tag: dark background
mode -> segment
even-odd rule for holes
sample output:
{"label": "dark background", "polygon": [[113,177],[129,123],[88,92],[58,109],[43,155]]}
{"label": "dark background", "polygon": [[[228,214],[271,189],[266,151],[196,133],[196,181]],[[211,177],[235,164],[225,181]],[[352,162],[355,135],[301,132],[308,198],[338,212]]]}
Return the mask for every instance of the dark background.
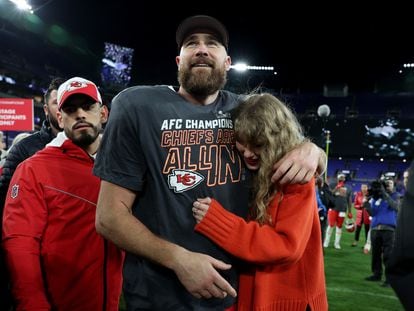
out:
{"label": "dark background", "polygon": [[[244,6],[237,2],[216,2],[184,4],[175,2],[136,1],[32,0],[35,18],[30,19],[10,10],[11,5],[5,0],[0,0],[3,30],[11,29],[11,24],[25,31],[35,33],[40,44],[64,49],[60,52],[62,65],[85,75],[98,77],[100,60],[103,50],[103,42],[111,42],[135,49],[133,79],[133,84],[176,83],[176,73],[175,57],[177,50],[175,42],[175,30],[181,20],[192,14],[209,14],[218,18],[227,26],[230,34],[230,54],[234,62],[244,61],[252,65],[272,65],[278,73],[277,78],[272,79],[270,86],[275,89],[289,91],[322,91],[323,84],[334,85],[347,84],[352,92],[361,91],[373,91],[379,88],[390,89],[401,80],[398,71],[403,63],[412,61],[414,49],[411,43],[412,31],[411,10],[407,7],[390,4],[381,8],[377,3],[371,7],[368,1],[364,5],[338,1],[330,5],[319,5],[313,1],[311,5],[292,2],[288,4],[274,3],[274,8],[269,8],[270,2],[255,1]],[[26,44],[25,36],[19,40],[25,48],[33,52],[38,48]],[[62,55],[70,52],[78,56],[76,60],[69,60]]]}

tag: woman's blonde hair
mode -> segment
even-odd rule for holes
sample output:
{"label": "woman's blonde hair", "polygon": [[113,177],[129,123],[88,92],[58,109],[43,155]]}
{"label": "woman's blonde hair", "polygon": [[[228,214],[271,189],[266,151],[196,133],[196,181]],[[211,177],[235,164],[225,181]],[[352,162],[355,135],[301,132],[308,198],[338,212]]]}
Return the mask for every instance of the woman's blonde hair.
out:
{"label": "woman's blonde hair", "polygon": [[277,190],[271,182],[271,178],[273,171],[273,165],[292,149],[305,141],[302,129],[297,119],[291,110],[281,101],[274,96],[268,93],[249,95],[235,112],[235,136],[237,141],[243,145],[247,146],[251,149],[258,149],[260,152],[260,167],[254,176],[253,185],[253,193],[251,205],[251,218],[263,224],[272,222],[267,211],[267,207],[274,196]]}

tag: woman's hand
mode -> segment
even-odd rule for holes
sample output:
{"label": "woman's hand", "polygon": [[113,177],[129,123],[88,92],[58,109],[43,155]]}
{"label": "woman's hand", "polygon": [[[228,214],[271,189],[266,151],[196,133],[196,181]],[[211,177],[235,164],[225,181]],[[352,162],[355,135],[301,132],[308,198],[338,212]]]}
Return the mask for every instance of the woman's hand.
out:
{"label": "woman's hand", "polygon": [[211,201],[212,200],[208,197],[204,198],[198,198],[193,204],[193,206],[192,210],[194,218],[195,218],[197,223],[200,223],[204,217],[207,213],[210,206]]}

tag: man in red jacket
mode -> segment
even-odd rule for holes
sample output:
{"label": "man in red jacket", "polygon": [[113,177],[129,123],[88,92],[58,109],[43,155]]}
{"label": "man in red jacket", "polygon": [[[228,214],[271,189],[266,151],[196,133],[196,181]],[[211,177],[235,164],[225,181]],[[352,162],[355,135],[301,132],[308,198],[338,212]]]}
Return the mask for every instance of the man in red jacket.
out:
{"label": "man in red jacket", "polygon": [[[62,130],[59,126],[56,115],[58,110],[57,106],[57,91],[59,87],[66,79],[58,77],[51,81],[44,95],[44,103],[43,107],[46,119],[43,122],[40,130],[25,138],[13,146],[13,148],[8,150],[7,157],[3,165],[0,178],[0,219],[2,219],[4,206],[10,181],[15,170],[18,165],[38,151],[42,149]],[[11,307],[12,299],[9,287],[10,282],[3,253],[0,249],[0,310],[9,310]],[[0,235],[2,230],[1,220],[0,222]]]}
{"label": "man in red jacket", "polygon": [[58,90],[58,123],[64,130],[42,150],[20,164],[13,175],[7,195],[3,223],[3,243],[12,283],[12,290],[17,310],[114,310],[118,310],[118,304],[121,291],[123,253],[95,232],[95,213],[99,190],[99,179],[92,174],[93,163],[100,141],[101,125],[107,121],[108,111],[102,104],[101,96],[95,84],[82,78],[75,77],[62,84]]}
{"label": "man in red jacket", "polygon": [[356,210],[356,224],[355,239],[351,246],[356,247],[360,236],[360,232],[362,228],[363,224],[365,228],[365,243],[369,242],[368,241],[368,234],[370,227],[371,219],[370,221],[370,216],[368,212],[364,207],[364,202],[368,201],[367,197],[368,193],[368,184],[361,184],[361,191],[357,192],[354,201],[354,206]]}

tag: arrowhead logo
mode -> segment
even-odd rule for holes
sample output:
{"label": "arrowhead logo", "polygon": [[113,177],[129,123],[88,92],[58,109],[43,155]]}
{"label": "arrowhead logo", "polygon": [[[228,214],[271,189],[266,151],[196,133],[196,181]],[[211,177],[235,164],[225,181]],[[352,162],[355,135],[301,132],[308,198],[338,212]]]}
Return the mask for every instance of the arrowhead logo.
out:
{"label": "arrowhead logo", "polygon": [[175,193],[181,193],[186,191],[195,187],[199,184],[204,180],[204,176],[196,172],[187,170],[182,170],[176,169],[172,171],[172,174],[168,175],[168,182],[169,188],[174,190]]}

